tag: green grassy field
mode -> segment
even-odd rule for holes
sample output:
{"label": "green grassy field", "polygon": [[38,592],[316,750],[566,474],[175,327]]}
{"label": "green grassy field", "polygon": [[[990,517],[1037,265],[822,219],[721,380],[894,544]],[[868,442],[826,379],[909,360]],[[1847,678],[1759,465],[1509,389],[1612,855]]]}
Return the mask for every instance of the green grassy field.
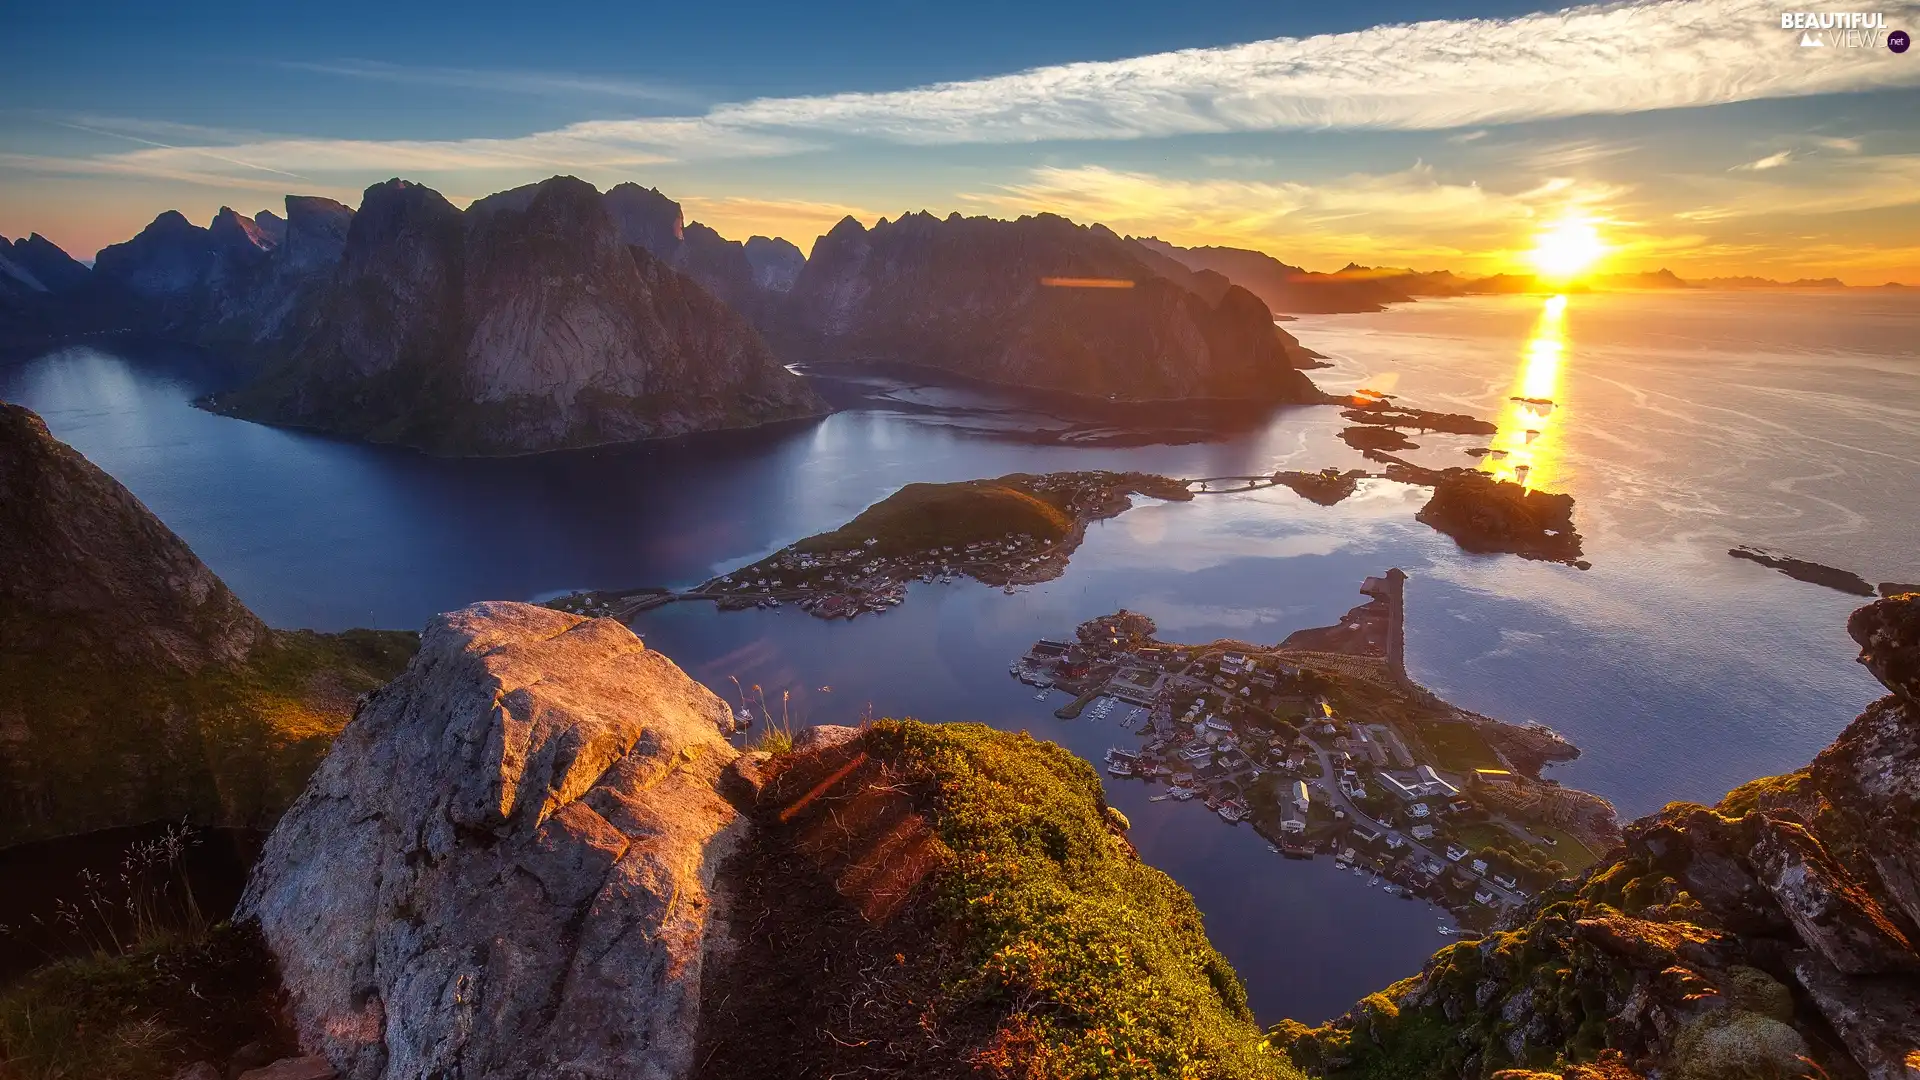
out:
{"label": "green grassy field", "polygon": [[913,483],[867,509],[841,528],[801,540],[795,547],[802,552],[822,552],[861,547],[868,538],[877,541],[871,550],[882,555],[910,554],[945,545],[958,546],[977,541],[1002,539],[1007,533],[1029,535],[1046,540],[1059,540],[1072,528],[1072,520],[1064,510],[1036,496],[993,480],[943,484]]}

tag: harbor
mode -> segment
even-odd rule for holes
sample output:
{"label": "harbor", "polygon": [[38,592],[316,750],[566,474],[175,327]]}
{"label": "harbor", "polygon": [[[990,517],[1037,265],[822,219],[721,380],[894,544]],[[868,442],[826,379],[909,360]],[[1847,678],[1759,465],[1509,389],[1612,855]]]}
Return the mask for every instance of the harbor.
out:
{"label": "harbor", "polygon": [[1389,896],[1433,902],[1449,914],[1435,929],[1448,935],[1481,931],[1562,875],[1579,871],[1608,842],[1615,826],[1605,801],[1534,777],[1538,762],[1509,760],[1497,744],[1546,735],[1458,712],[1406,680],[1401,635],[1404,573],[1368,578],[1361,588],[1371,599],[1335,626],[1299,632],[1269,649],[1231,640],[1191,646],[1161,642],[1149,618],[1126,610],[1080,624],[1071,640],[1040,639],[1009,673],[1040,690],[1040,700],[1064,692],[1075,696],[1053,713],[1058,719],[1116,729],[1100,765],[1109,781],[1147,784],[1149,805],[1198,802],[1228,826],[1247,824],[1273,855],[1297,859],[1328,857],[1334,866]]}

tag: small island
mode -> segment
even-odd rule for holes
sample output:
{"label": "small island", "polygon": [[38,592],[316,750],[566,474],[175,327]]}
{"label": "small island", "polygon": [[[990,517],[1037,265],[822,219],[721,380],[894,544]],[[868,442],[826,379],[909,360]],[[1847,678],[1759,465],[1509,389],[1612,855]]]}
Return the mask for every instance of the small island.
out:
{"label": "small island", "polygon": [[1131,507],[1133,495],[1180,502],[1193,498],[1185,482],[1153,474],[1081,471],[1044,474],[1011,474],[996,479],[907,485],[836,530],[805,538],[760,561],[704,583],[691,594],[716,598],[721,608],[776,607],[788,601],[821,618],[851,618],[902,603],[908,580],[950,581],[963,576],[1011,592],[1018,586],[1050,580],[1062,574],[1090,523],[1115,517]]}
{"label": "small island", "polygon": [[1577,757],[1578,749],[1542,725],[1512,725],[1453,707],[1398,672],[1398,590],[1391,575],[1364,583],[1369,599],[1333,626],[1296,632],[1274,647],[1229,640],[1194,646],[1160,641],[1148,616],[1126,610],[1081,624],[1071,640],[1041,640],[1010,669],[1022,681],[1076,695],[1056,716],[1117,719],[1132,736],[1107,752],[1108,775],[1164,786],[1149,802],[1202,799],[1228,823],[1248,822],[1279,854],[1303,859],[1324,853],[1397,896],[1428,899],[1448,909],[1462,928],[1484,929],[1553,881],[1593,863],[1620,835],[1613,808],[1605,799],[1540,778],[1541,766]]}
{"label": "small island", "polygon": [[1072,471],[945,483],[910,483],[837,529],[807,537],[749,565],[678,592],[657,586],[577,591],[542,603],[573,614],[628,620],[651,608],[682,600],[713,600],[723,611],[795,605],[823,619],[852,618],[904,603],[908,581],[949,582],[965,577],[1013,593],[1019,586],[1052,580],[1064,572],[1089,523],[1112,518],[1132,507],[1134,495],[1169,501],[1188,501],[1200,494],[1233,494],[1283,485],[1322,507],[1350,498],[1364,479],[1382,479],[1434,488],[1434,494],[1416,517],[1475,553],[1509,553],[1587,568],[1572,521],[1572,497],[1534,490],[1468,468],[1430,469],[1382,454],[1389,466],[1382,472],[1331,469],[1185,479],[1138,472]]}
{"label": "small island", "polygon": [[[1819,585],[1852,595],[1871,597],[1875,595],[1875,587],[1857,574],[1849,571],[1793,557],[1781,555],[1750,546],[1743,545],[1729,549],[1728,554],[1735,558],[1751,561],[1774,569],[1797,580]],[[1894,595],[1886,590],[1892,582],[1882,585],[1882,595]]]}

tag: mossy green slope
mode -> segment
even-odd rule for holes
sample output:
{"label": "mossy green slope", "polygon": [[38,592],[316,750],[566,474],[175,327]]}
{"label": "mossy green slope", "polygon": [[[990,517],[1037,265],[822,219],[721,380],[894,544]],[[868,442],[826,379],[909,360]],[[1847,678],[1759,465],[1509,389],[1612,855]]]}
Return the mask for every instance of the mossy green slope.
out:
{"label": "mossy green slope", "polygon": [[272,631],[243,664],[184,672],[33,652],[0,651],[0,718],[10,733],[7,753],[0,760],[0,790],[8,804],[0,819],[0,846],[40,838],[163,818],[188,818],[205,823],[266,826],[298,795],[339,729],[350,719],[357,697],[398,675],[419,645],[414,632],[362,631],[329,634]]}
{"label": "mossy green slope", "polygon": [[865,734],[869,750],[932,793],[932,827],[952,855],[936,882],[935,903],[962,933],[972,966],[948,973],[954,1008],[971,1001],[1011,1008],[987,1064],[1016,1075],[1047,1077],[1295,1077],[1287,1058],[1266,1048],[1253,1024],[1240,979],[1208,940],[1192,898],[1166,875],[1139,860],[1107,814],[1099,778],[1088,765],[1057,745],[977,725],[880,721]]}

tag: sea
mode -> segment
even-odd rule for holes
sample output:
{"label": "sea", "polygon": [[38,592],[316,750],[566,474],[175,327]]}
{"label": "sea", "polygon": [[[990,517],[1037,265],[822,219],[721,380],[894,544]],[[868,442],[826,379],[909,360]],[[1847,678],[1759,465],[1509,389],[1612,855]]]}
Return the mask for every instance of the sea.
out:
{"label": "sea", "polygon": [[[1425,489],[1374,479],[1331,508],[1277,488],[1139,505],[1093,528],[1061,578],[1009,594],[971,582],[914,584],[898,609],[829,624],[792,608],[721,613],[704,604],[671,604],[638,617],[634,629],[726,699],[803,724],[901,715],[1030,731],[1097,762],[1108,746],[1133,746],[1125,709],[1066,722],[1007,670],[1032,642],[1123,607],[1154,618],[1164,640],[1277,642],[1295,629],[1329,624],[1358,602],[1361,579],[1396,565],[1408,573],[1407,657],[1412,676],[1456,704],[1503,720],[1549,724],[1583,751],[1550,776],[1609,797],[1626,819],[1803,765],[1880,691],[1858,663],[1844,621],[1863,600],[1726,554],[1748,544],[1858,572],[1871,582],[1920,580],[1920,300],[1897,292],[1522,295],[1425,301],[1370,314],[1305,317],[1284,325],[1327,361],[1310,375],[1327,390],[1383,393],[1409,405],[1494,419],[1498,436],[1413,435],[1420,464],[1475,465],[1573,496],[1589,568],[1467,553],[1414,519]],[[905,484],[1070,469],[1129,469],[1189,478],[1373,466],[1337,437],[1348,422],[1329,406],[1279,408],[1217,431],[1118,424],[1110,416],[893,370],[819,375],[840,410],[819,420],[665,443],[489,460],[448,460],[219,417],[191,402],[235,377],[232,359],[152,346],[93,341],[0,370],[0,397],[40,411],[53,432],[125,484],[269,622],[280,627],[418,627],[434,614],[482,599],[544,599],[582,588],[690,585],[838,524]],[[1107,778],[1108,798],[1132,819],[1135,846],[1194,895],[1213,941],[1237,967],[1259,1020],[1327,1020],[1367,993],[1413,973],[1446,940],[1444,911],[1389,895],[1324,860],[1283,860],[1246,826],[1230,826],[1195,803],[1149,802],[1145,783]]]}

